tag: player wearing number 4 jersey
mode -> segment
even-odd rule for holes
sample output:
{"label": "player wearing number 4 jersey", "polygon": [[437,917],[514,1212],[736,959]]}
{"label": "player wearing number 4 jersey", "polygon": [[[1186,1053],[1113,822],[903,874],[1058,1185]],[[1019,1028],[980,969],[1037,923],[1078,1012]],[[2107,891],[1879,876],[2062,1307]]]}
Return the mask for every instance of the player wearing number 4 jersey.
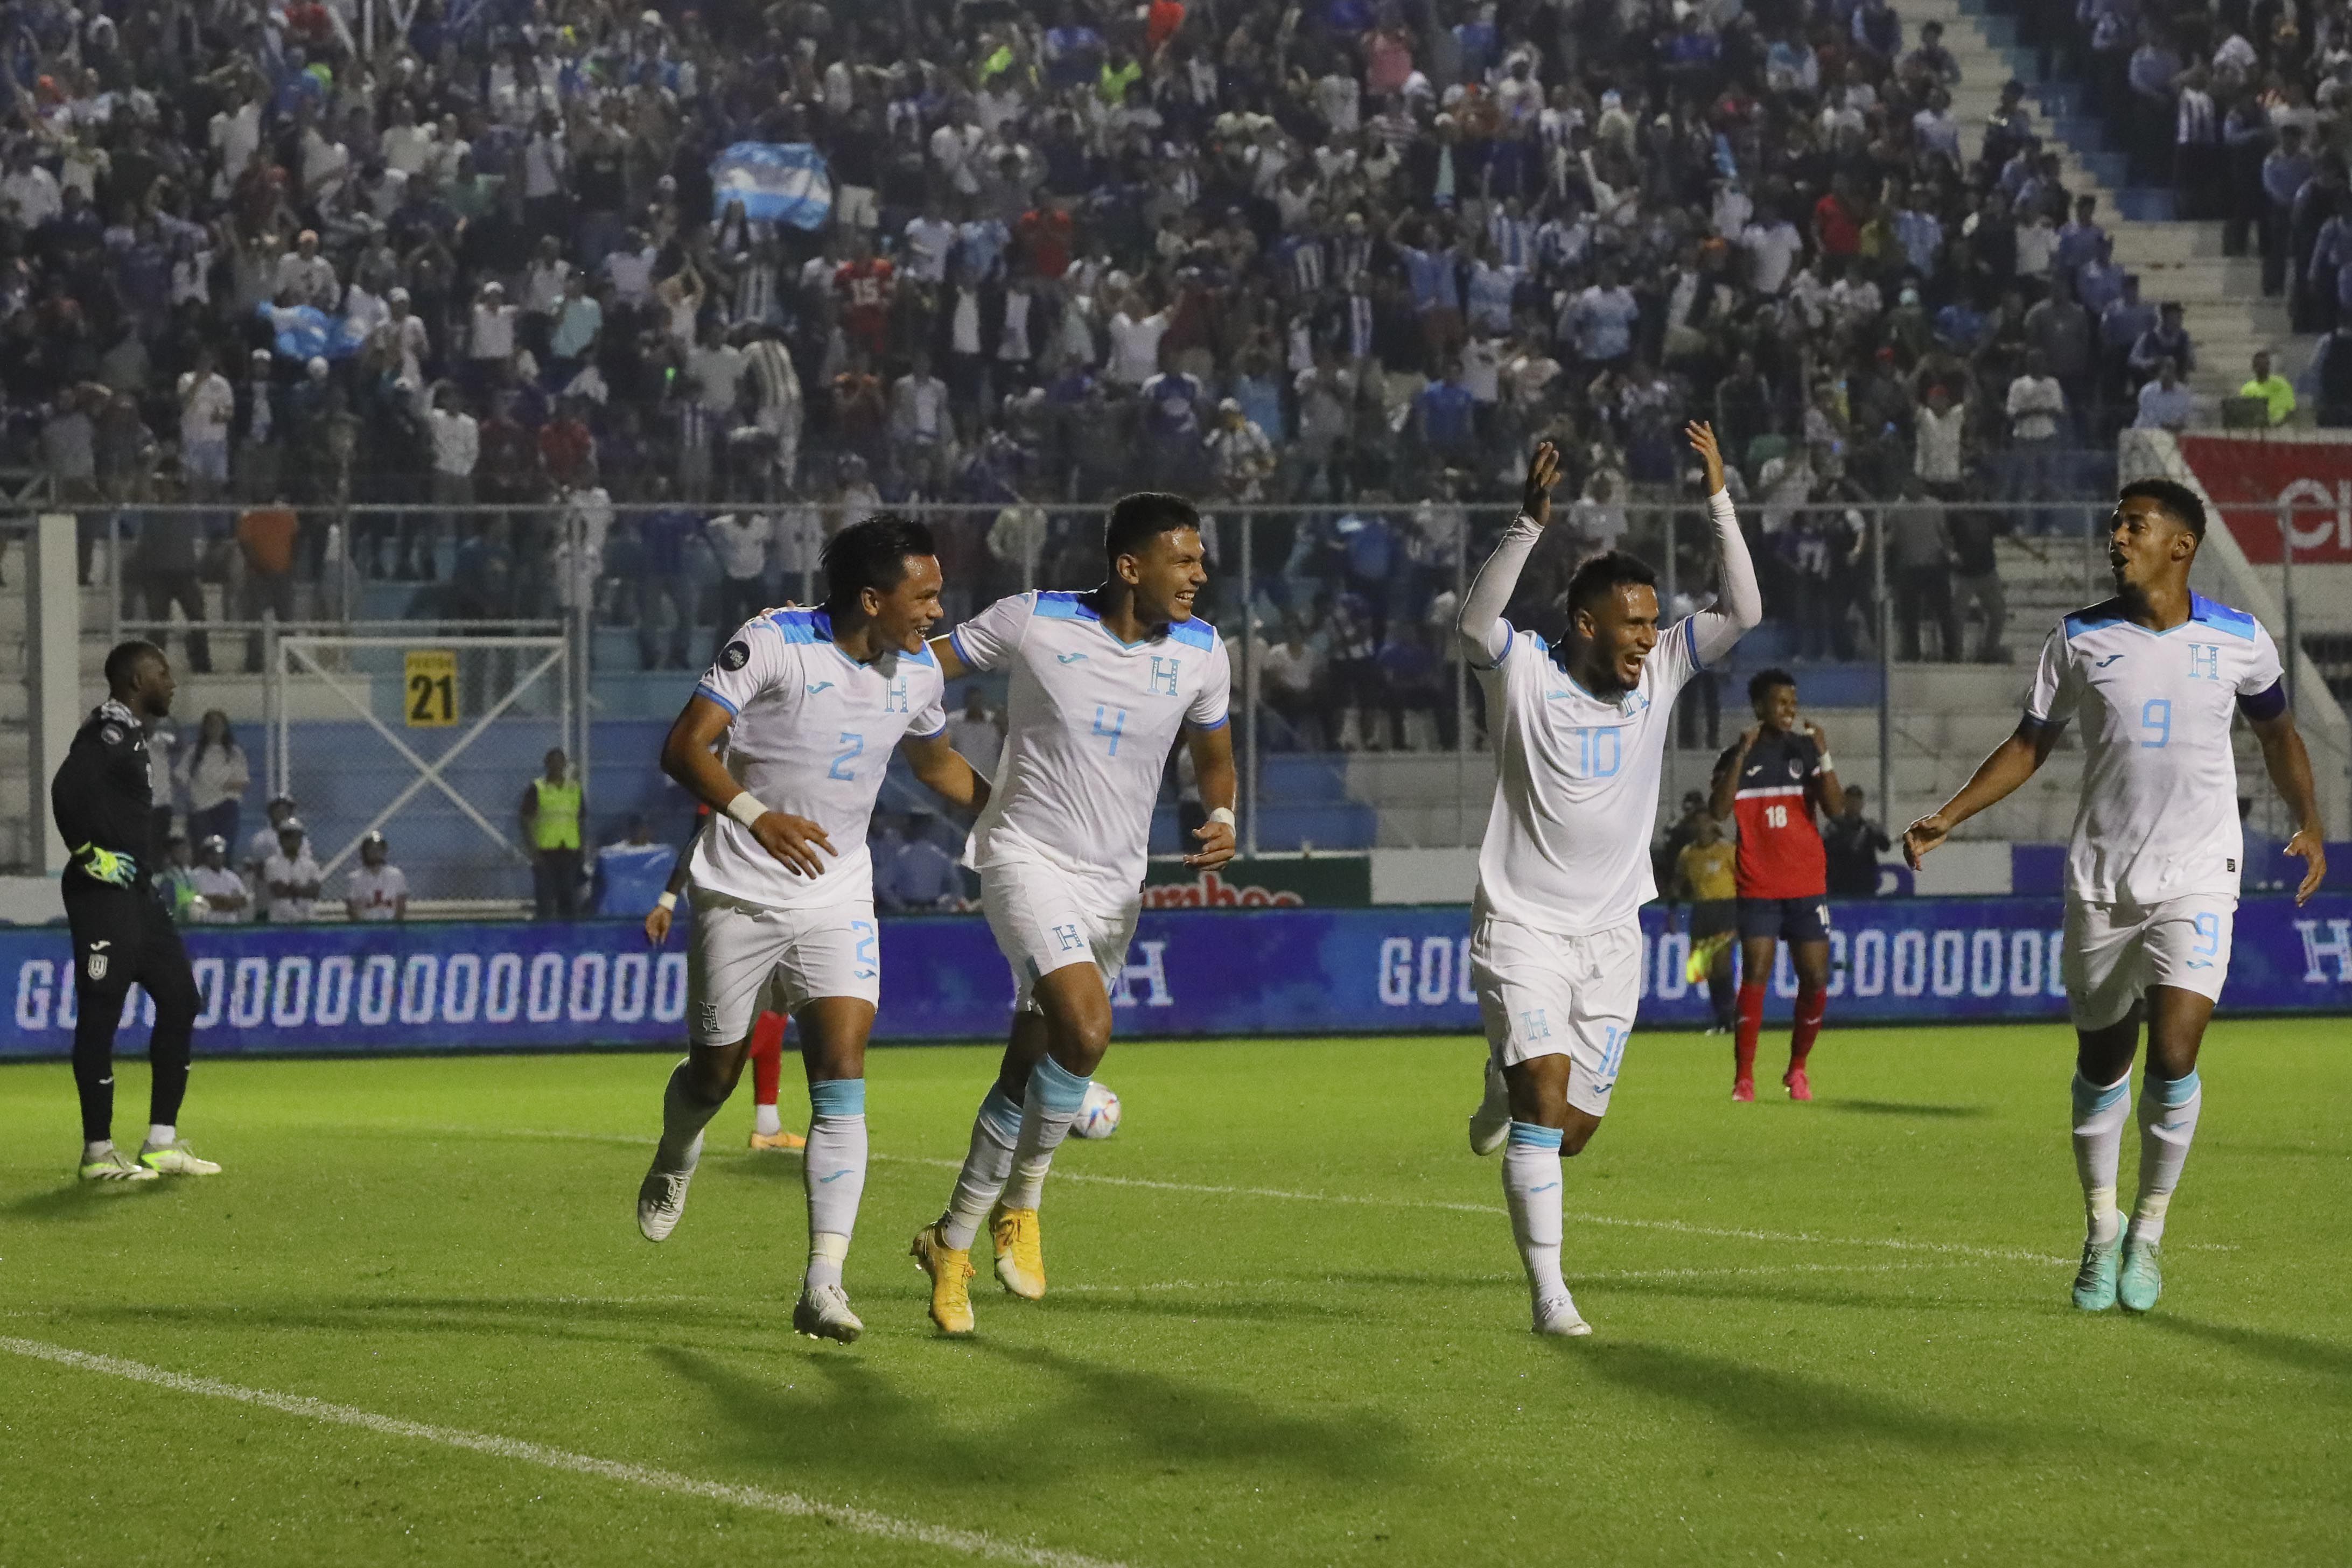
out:
{"label": "player wearing number 4 jersey", "polygon": [[1559,459],[1549,442],[1538,447],[1530,465],[1520,512],[1475,580],[1457,618],[1457,637],[1481,679],[1496,734],[1497,787],[1481,849],[1471,952],[1472,974],[1490,1047],[1486,1100],[1470,1120],[1472,1148],[1483,1155],[1507,1144],[1502,1176],[1516,1239],[1528,1274],[1538,1334],[1588,1334],[1561,1273],[1563,1157],[1582,1150],[1605,1114],[1635,1014],[1642,969],[1638,909],[1656,895],[1648,851],[1673,702],[1686,681],[1761,619],[1761,599],[1710,428],[1694,423],[1686,434],[1704,463],[1721,561],[1720,605],[1661,628],[1654,574],[1638,559],[1613,552],[1584,563],[1569,584],[1569,643],[1560,651],[1501,616],[1547,521]]}
{"label": "player wearing number 4 jersey", "polygon": [[[2226,979],[2243,858],[2231,726],[2242,712],[2257,737],[2269,775],[2298,822],[2286,852],[2307,861],[2296,899],[2305,901],[2325,879],[2324,835],[2309,760],[2282,691],[2280,658],[2268,632],[2249,616],[2191,593],[2188,582],[2208,523],[2196,493],[2165,479],[2125,486],[2109,530],[2115,597],[2068,616],[2045,643],[2019,726],[1942,809],[1912,824],[1904,841],[1914,868],[1959,825],[2021,786],[2048,756],[2069,721],[2083,726],[2084,772],[2067,862],[2062,966],[2079,1046],[2071,1095],[2074,1149],[2085,1202],[2088,1232],[2072,1297],[2081,1309],[2149,1310],[2159,1296],[2161,1237],[2202,1107],[2197,1061],[2203,1033]],[[2126,1226],[2116,1202],[2123,1125],[2141,1019],[2147,1023],[2147,1059],[2137,1109],[2141,1136],[2137,1201]]]}
{"label": "player wearing number 4 jersey", "polygon": [[980,1105],[970,1148],[946,1213],[915,1236],[911,1252],[932,1282],[931,1320],[946,1334],[972,1332],[970,1250],[982,1223],[990,1228],[999,1281],[1013,1294],[1034,1300],[1045,1292],[1038,1210],[1045,1174],[1079,1110],[1111,1034],[1111,1003],[1137,916],[1153,806],[1179,731],[1187,736],[1207,821],[1187,866],[1220,867],[1234,855],[1234,772],[1227,712],[1231,665],[1215,629],[1192,614],[1206,575],[1196,510],[1177,496],[1139,492],[1115,504],[1106,527],[1106,584],[1089,594],[1033,593],[1003,599],[931,646],[948,678],[999,669],[1010,675],[1007,734],[993,789],[973,837],[985,916],[1014,974],[1015,1013],[998,1079]]}
{"label": "player wearing number 4 jersey", "polygon": [[863,1059],[879,992],[879,964],[866,830],[887,761],[903,741],[916,776],[952,805],[977,811],[989,789],[946,742],[940,668],[922,638],[938,616],[941,576],[928,528],[885,514],[844,530],[823,552],[829,599],[822,610],[770,610],[746,623],[724,647],[666,740],[663,768],[717,812],[694,845],[689,879],[694,916],[687,998],[690,1054],[672,1071],[664,1098],[663,1132],[637,1200],[638,1225],[648,1240],[665,1240],[679,1220],[707,1124],[736,1087],[757,1016],[771,1006],[797,1019],[813,1109],[803,1163],[811,1252],[793,1325],[804,1334],[849,1342],[863,1331],[842,1289],[842,1273],[867,1166]]}

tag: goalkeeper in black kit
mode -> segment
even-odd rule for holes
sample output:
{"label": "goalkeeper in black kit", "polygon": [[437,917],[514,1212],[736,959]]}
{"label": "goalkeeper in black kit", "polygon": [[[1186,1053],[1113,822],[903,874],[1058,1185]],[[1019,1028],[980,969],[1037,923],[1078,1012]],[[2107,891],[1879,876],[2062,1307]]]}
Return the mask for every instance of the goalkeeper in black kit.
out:
{"label": "goalkeeper in black kit", "polygon": [[[80,1177],[92,1181],[153,1181],[165,1174],[210,1175],[221,1167],[199,1157],[177,1136],[176,1121],[189,1075],[193,1026],[201,1003],[188,955],[152,875],[161,866],[143,723],[168,714],[175,686],[164,652],[147,641],[129,641],[110,650],[104,668],[110,694],[79,729],[52,784],[53,819],[70,853],[61,889],[71,932],[77,1010],[72,1063],[84,1127]],[[135,1162],[116,1149],[111,1139],[114,1037],[132,984],[142,984],[156,1008],[149,1050],[152,1073],[150,1130]]]}

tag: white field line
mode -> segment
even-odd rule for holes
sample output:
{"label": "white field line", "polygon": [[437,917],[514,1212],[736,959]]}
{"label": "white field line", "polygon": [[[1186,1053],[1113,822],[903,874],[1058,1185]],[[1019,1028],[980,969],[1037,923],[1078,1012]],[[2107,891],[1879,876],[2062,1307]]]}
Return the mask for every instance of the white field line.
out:
{"label": "white field line", "polygon": [[604,1459],[503,1436],[416,1422],[294,1394],[251,1388],[28,1339],[0,1336],[0,1352],[180,1393],[228,1400],[290,1415],[490,1456],[651,1490],[784,1517],[813,1520],[863,1535],[1036,1568],[1121,1568],[1115,1563],[1072,1552],[1032,1546],[980,1532],[921,1523],[860,1508],[823,1502],[795,1494],[704,1479],[674,1471]]}
{"label": "white field line", "polygon": [[[1889,1237],[1853,1237],[1811,1233],[1701,1226],[1682,1221],[1571,1213],[1563,1216],[1570,1223],[1654,1230],[1704,1237],[1811,1246],[1843,1246],[1958,1256],[1995,1261],[2057,1265],[2074,1263],[2076,1258],[2021,1248]],[[1182,1183],[1059,1170],[1056,1181],[1213,1196],[1252,1197],[1281,1201],[1502,1215],[1507,1212],[1500,1205],[1373,1195],[1317,1193],[1264,1187]],[[646,1137],[569,1131],[384,1124],[384,1130],[450,1135],[537,1138],[651,1147],[656,1140]],[[960,1171],[960,1160],[876,1153],[871,1160]]]}

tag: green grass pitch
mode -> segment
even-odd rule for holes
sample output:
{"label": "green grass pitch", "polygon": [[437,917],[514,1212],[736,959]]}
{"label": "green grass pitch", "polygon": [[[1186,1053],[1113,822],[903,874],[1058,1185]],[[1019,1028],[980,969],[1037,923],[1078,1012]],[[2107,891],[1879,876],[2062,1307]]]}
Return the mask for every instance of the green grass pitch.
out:
{"label": "green grass pitch", "polygon": [[[1568,1169],[1568,1271],[1595,1338],[1536,1342],[1492,1163],[1464,1147],[1481,1047],[1468,1039],[1120,1045],[1105,1068],[1127,1110],[1115,1140],[1066,1149],[1044,1210],[1052,1295],[1030,1306],[976,1280],[977,1339],[933,1338],[907,1237],[940,1207],[995,1053],[966,1048],[878,1051],[871,1064],[872,1174],[846,1282],[869,1331],[847,1350],[788,1331],[805,1239],[798,1156],[748,1153],[749,1083],[721,1117],[678,1233],[648,1247],[632,1222],[667,1056],[199,1063],[185,1130],[227,1174],[104,1193],[71,1184],[73,1093],[60,1063],[0,1070],[0,1563],[223,1564],[1076,1563],[2311,1563],[2345,1562],[2352,1536],[2352,1250],[2346,1215],[2352,1033],[2343,1020],[2221,1023],[2207,1047],[2205,1117],[2169,1228],[2166,1298],[2147,1320],[2076,1315],[2064,1300],[2081,1228],[2064,1126],[2070,1037],[2053,1027],[1830,1032],[1815,1058],[1817,1104],[1731,1106],[1723,1042],[1665,1034],[1637,1039],[1606,1129]],[[57,1346],[273,1396],[258,1404],[24,1353]],[[120,1128],[144,1115],[144,1067],[124,1063]],[[864,1514],[792,1515],[785,1496]]]}

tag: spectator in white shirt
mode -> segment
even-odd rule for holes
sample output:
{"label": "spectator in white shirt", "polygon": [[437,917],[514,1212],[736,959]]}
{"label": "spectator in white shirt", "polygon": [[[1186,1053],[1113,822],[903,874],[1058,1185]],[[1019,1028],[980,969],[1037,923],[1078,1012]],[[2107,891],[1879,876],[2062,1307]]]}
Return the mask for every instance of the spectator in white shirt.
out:
{"label": "spectator in white shirt", "polygon": [[[446,526],[453,539],[462,525],[461,510],[472,506],[475,495],[474,479],[480,447],[478,422],[467,411],[457,388],[444,382],[436,387],[428,422],[433,448],[433,467],[430,479],[432,500],[436,507],[447,509]],[[431,523],[412,519],[404,521],[400,549],[404,576],[430,578],[436,574]]]}
{"label": "spectator in white shirt", "polygon": [[277,849],[262,863],[261,879],[268,892],[268,914],[272,922],[300,923],[311,921],[323,875],[310,848],[305,829],[298,817],[289,816],[277,825]]}
{"label": "spectator in white shirt", "polygon": [[192,910],[191,918],[195,923],[224,924],[243,923],[250,918],[252,900],[245,880],[227,864],[228,842],[222,835],[215,834],[204,838],[198,847],[198,861],[190,873],[190,886],[202,901]]}
{"label": "spectator in white shirt", "polygon": [[347,874],[345,905],[349,920],[354,922],[396,921],[405,920],[409,894],[404,872],[389,863],[387,840],[381,832],[372,831],[361,841],[361,864]]}
{"label": "spectator in white shirt", "polygon": [[394,359],[394,376],[419,385],[423,384],[423,363],[429,352],[429,339],[425,321],[412,312],[410,295],[405,288],[394,287],[386,297],[387,314],[374,331],[373,337]]}
{"label": "spectator in white shirt", "polygon": [[476,385],[485,388],[495,382],[495,367],[512,359],[516,347],[516,328],[520,310],[507,300],[503,284],[494,279],[484,282],[470,310],[468,353]]}
{"label": "spectator in white shirt", "polygon": [[902,482],[934,489],[944,481],[953,447],[953,429],[949,411],[950,391],[946,382],[933,374],[929,356],[919,349],[913,354],[911,373],[898,380],[890,390],[887,425],[893,465]]}
{"label": "spectator in white shirt", "polygon": [[1948,389],[1939,382],[1928,386],[1924,403],[1916,409],[1914,470],[1933,496],[1947,501],[1959,499],[1965,473],[1963,438],[1967,411],[1952,400]]}
{"label": "spectator in white shirt", "polygon": [[1003,748],[1003,728],[1000,719],[988,709],[983,689],[977,682],[966,686],[964,707],[948,721],[949,745],[985,775],[993,773]]}
{"label": "spectator in white shirt", "polygon": [[243,796],[250,784],[249,761],[236,739],[226,711],[216,709],[203,714],[198,738],[174,769],[179,784],[186,793],[189,833],[199,843],[213,836],[232,842],[237,831]]}
{"label": "spectator in white shirt", "polygon": [[192,500],[205,501],[218,498],[228,480],[228,437],[235,413],[235,394],[226,378],[218,374],[211,350],[199,349],[193,369],[179,376],[180,431],[180,461]]}
{"label": "spectator in white shirt", "polygon": [[1141,297],[1132,294],[1108,321],[1110,353],[1106,373],[1110,380],[1137,389],[1159,372],[1159,344],[1170,326],[1171,315],[1167,310],[1146,315],[1138,315],[1142,309]]}
{"label": "spectator in white shirt", "polygon": [[704,533],[720,570],[719,630],[722,644],[741,624],[759,613],[767,603],[766,569],[773,531],[772,521],[765,514],[745,511],[720,514],[707,523]]}
{"label": "spectator in white shirt", "polygon": [[2195,394],[2179,379],[2179,363],[2168,356],[2160,361],[2157,378],[2143,384],[2137,395],[2135,429],[2163,429],[2178,433],[2187,428],[2196,415]]}
{"label": "spectator in white shirt", "polygon": [[[2028,353],[2024,371],[2010,384],[2004,406],[2011,423],[2011,444],[2009,500],[2024,503],[2053,489],[2061,422],[2068,415],[2064,394],[2058,381],[2049,374],[2046,357],[2039,349]],[[2027,512],[2032,532],[2055,524],[2057,514],[2053,510]]]}
{"label": "spectator in white shirt", "polygon": [[279,256],[273,281],[273,296],[280,304],[308,305],[331,313],[340,302],[341,287],[332,263],[320,254],[320,239],[316,230],[305,229],[299,233],[296,248]]}

